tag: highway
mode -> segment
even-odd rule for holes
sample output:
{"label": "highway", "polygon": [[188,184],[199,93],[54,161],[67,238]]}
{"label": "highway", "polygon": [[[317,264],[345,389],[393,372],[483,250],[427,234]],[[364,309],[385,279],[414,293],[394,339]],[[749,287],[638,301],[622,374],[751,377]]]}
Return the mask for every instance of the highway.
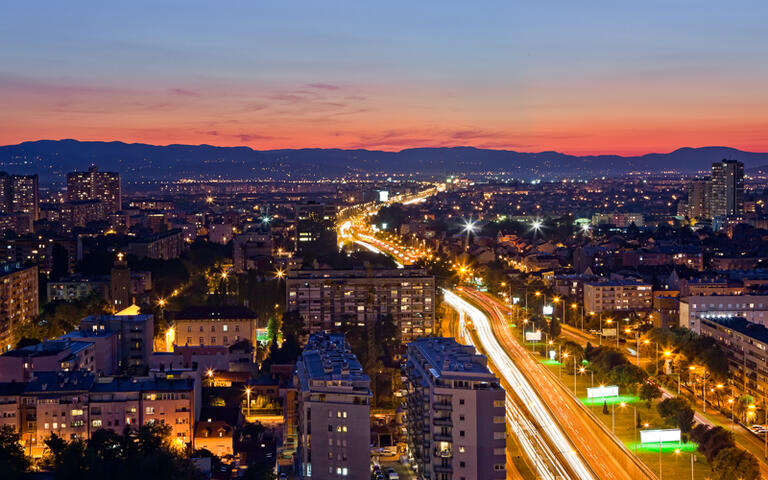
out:
{"label": "highway", "polygon": [[[459,312],[461,321],[459,330],[464,341],[473,345],[486,355],[512,391],[508,390],[506,399],[507,419],[511,429],[537,474],[541,479],[575,479],[588,480],[597,478],[576,452],[573,446],[533,388],[498,342],[492,330],[489,317],[455,293],[447,290],[443,290],[446,303]],[[533,420],[529,420],[525,412],[520,408],[519,403],[523,404]],[[467,317],[471,320],[471,324],[463,320]],[[478,342],[476,342],[471,330],[476,334]]]}
{"label": "highway", "polygon": [[498,354],[495,347],[500,344],[499,349],[507,358],[511,355],[516,365],[529,382],[529,387],[541,395],[552,415],[548,418],[543,416],[539,421],[545,426],[549,421],[569,433],[570,441],[574,443],[580,454],[577,458],[582,459],[595,473],[597,478],[609,480],[644,479],[656,479],[655,475],[596,419],[591,418],[591,414],[546,368],[533,358],[517,340],[508,326],[507,307],[488,296],[468,288],[458,287],[457,292],[477,305],[485,312],[480,320],[486,322],[493,338],[492,350],[485,350],[485,341],[479,346],[495,364]]}

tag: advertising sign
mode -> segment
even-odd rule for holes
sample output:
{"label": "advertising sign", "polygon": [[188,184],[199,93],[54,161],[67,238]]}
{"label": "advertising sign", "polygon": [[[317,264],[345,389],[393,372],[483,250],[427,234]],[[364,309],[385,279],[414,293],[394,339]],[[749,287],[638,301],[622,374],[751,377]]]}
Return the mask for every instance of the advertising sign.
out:
{"label": "advertising sign", "polygon": [[542,337],[542,335],[540,331],[538,332],[525,332],[525,337],[526,341],[540,341]]}
{"label": "advertising sign", "polygon": [[602,387],[587,388],[587,392],[588,398],[598,398],[619,397],[619,386],[600,386]]}
{"label": "advertising sign", "polygon": [[552,315],[554,310],[552,305],[544,305],[542,309],[543,315]]}
{"label": "advertising sign", "polygon": [[652,430],[640,430],[641,438],[641,444],[652,443],[675,442],[681,442],[681,429],[654,429]]}

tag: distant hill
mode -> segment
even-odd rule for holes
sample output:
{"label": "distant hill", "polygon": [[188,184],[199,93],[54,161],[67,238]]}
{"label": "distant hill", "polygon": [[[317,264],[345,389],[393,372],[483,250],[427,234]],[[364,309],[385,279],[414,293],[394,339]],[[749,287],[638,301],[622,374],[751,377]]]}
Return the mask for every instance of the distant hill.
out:
{"label": "distant hill", "polygon": [[532,179],[537,178],[554,179],[600,175],[613,176],[635,171],[651,171],[674,170],[686,173],[707,170],[712,162],[727,158],[743,161],[748,169],[768,164],[768,153],[753,153],[725,147],[682,148],[672,152],[626,157],[616,155],[576,156],[551,151],[534,153],[464,147],[407,149],[397,152],[332,149],[291,149],[260,151],[245,147],[219,147],[208,145],[176,145],[160,146],[136,143],[110,142],[82,142],[75,140],[42,140],[0,147],[0,169],[12,173],[39,173],[43,182],[62,180],[68,171],[85,170],[92,163],[101,169],[121,172],[126,179],[135,180],[191,178],[319,178],[355,173],[385,172],[443,176],[453,174],[468,174],[484,172],[506,172],[517,178]]}

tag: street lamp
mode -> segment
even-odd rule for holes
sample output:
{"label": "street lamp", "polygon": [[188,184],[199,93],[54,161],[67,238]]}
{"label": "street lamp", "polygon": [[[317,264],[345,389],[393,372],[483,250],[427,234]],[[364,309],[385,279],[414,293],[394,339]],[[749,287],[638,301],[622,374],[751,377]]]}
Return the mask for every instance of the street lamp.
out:
{"label": "street lamp", "polygon": [[247,403],[246,408],[247,406],[246,415],[247,416],[249,416],[250,412],[250,399],[251,391],[252,391],[250,387],[247,387],[245,390],[246,395],[247,399]]}
{"label": "street lamp", "polygon": [[[634,444],[635,454],[637,454],[637,414],[636,407],[637,406],[633,405],[634,419],[634,434],[633,438],[634,440]],[[621,402],[620,405],[621,408],[625,408],[627,405],[625,402]]]}

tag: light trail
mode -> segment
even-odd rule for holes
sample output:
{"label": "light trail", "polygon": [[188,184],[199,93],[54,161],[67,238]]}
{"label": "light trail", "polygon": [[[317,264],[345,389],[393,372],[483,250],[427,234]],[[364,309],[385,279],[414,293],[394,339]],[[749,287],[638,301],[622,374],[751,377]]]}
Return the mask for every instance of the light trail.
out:
{"label": "light trail", "polygon": [[385,252],[370,244],[358,239],[352,240],[356,244],[360,245],[370,251],[374,253],[390,256],[395,264],[396,264],[397,268],[404,268],[404,265],[400,263],[394,259],[395,257]]}
{"label": "light trail", "polygon": [[[555,478],[589,480],[597,479],[577,452],[531,385],[519,369],[515,366],[494,335],[488,317],[478,309],[450,291],[443,289],[446,302],[457,311],[468,315],[471,320],[482,349],[527,409],[536,425],[529,421],[508,395],[506,404],[508,417],[511,426],[527,455],[542,478],[551,479]],[[466,325],[462,324],[464,339],[475,345]],[[543,430],[549,443],[540,435]]]}

